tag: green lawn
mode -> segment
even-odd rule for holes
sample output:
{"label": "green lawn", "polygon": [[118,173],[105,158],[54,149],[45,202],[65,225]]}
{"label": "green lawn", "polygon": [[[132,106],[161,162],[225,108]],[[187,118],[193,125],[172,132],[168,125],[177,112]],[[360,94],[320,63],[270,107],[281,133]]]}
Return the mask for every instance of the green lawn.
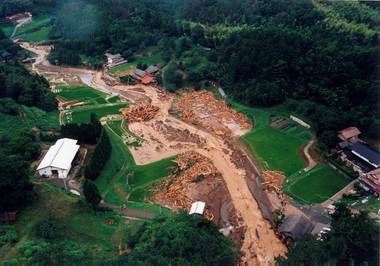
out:
{"label": "green lawn", "polygon": [[291,184],[285,186],[287,191],[294,197],[302,202],[310,204],[316,203],[320,203],[326,200],[332,196],[340,190],[351,181],[345,178],[345,177],[329,166],[324,164],[320,164],[308,172],[304,173],[299,176],[294,180],[291,180]]}
{"label": "green lawn", "polygon": [[278,107],[270,109],[266,108],[250,108],[229,100],[229,104],[236,110],[245,114],[252,121],[254,125],[253,129],[242,138],[259,161],[262,169],[277,170],[283,171],[287,178],[283,186],[283,191],[292,196],[300,202],[310,204],[323,202],[340,190],[350,181],[329,166],[324,164],[320,164],[305,174],[303,170],[305,163],[300,154],[301,147],[307,143],[312,136],[312,132],[291,121],[276,128],[270,127],[270,121],[272,110],[277,117],[289,117],[289,112],[286,108]]}
{"label": "green lawn", "polygon": [[84,102],[88,104],[104,104],[108,102],[104,99],[108,96],[106,94],[99,91],[93,89],[87,86],[62,86],[58,85],[57,88],[61,91],[57,94],[65,100],[69,101],[70,100],[78,100]]}
{"label": "green lawn", "polygon": [[258,158],[263,169],[275,170],[279,170],[283,172],[288,176],[303,168],[305,163],[299,154],[299,150],[304,143],[304,141],[286,134],[276,129],[269,127],[258,130],[254,130],[242,137],[243,140],[247,143],[251,150]]}
{"label": "green lawn", "polygon": [[17,30],[16,35],[19,35],[32,32],[37,31],[42,28],[50,25],[50,22],[52,18],[51,16],[45,15],[46,16],[34,17],[31,23],[26,24]]}
{"label": "green lawn", "polygon": [[137,64],[135,63],[124,63],[126,64],[122,64],[117,66],[110,69],[109,72],[112,74],[118,74],[123,73],[131,69],[135,68]]}
{"label": "green lawn", "polygon": [[112,151],[111,156],[96,181],[98,187],[106,201],[115,204],[125,204],[129,207],[153,211],[157,213],[162,212],[164,208],[143,202],[145,198],[150,196],[150,189],[151,185],[170,174],[172,165],[174,166],[173,158],[168,158],[151,164],[140,166],[135,164],[133,157],[128,148],[122,141],[119,135],[120,132],[116,133],[107,124],[106,129],[109,134],[112,146]]}
{"label": "green lawn", "polygon": [[[69,122],[74,123],[88,123],[90,120],[91,113],[95,113],[98,117],[99,118],[109,115],[114,114],[120,114],[120,109],[129,107],[127,103],[117,103],[115,104],[105,104],[77,107],[71,110],[71,116],[69,111],[68,110],[65,114],[65,123]],[[72,117],[71,119],[69,118]]]}
{"label": "green lawn", "polygon": [[[126,219],[114,212],[99,212],[95,215],[93,211],[76,196],[65,192],[62,189],[46,184],[35,185],[35,189],[37,196],[32,204],[18,214],[17,221],[14,225],[20,237],[20,241],[15,244],[0,247],[0,257],[4,259],[18,258],[18,247],[22,245],[26,241],[36,239],[35,232],[35,227],[36,223],[49,214],[54,214],[59,220],[64,227],[62,231],[63,238],[77,242],[89,246],[92,258],[100,258],[106,256],[113,257],[117,248],[114,243],[126,242],[127,230],[132,230],[140,222],[135,222],[125,223]],[[114,224],[107,224],[105,220],[112,217]]]}
{"label": "green lawn", "polygon": [[27,33],[20,35],[15,36],[18,38],[20,38],[26,41],[34,43],[49,40],[49,35],[52,30],[52,27],[42,27],[42,28],[33,32]]}

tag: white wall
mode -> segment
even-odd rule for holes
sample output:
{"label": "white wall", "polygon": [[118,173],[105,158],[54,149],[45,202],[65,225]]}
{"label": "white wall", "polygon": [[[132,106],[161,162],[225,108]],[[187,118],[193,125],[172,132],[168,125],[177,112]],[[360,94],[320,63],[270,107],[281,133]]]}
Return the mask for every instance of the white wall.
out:
{"label": "white wall", "polygon": [[58,173],[58,178],[67,178],[68,175],[70,171],[71,167],[70,165],[70,168],[66,170],[61,169],[53,167],[49,167],[39,170],[38,173],[42,176],[47,176],[49,177],[53,175],[53,172],[51,171],[56,170]]}

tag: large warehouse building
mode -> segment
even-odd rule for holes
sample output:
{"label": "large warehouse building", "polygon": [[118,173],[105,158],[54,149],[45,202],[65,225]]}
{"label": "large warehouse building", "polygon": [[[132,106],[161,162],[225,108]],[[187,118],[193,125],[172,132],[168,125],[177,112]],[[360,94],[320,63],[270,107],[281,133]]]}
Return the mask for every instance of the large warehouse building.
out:
{"label": "large warehouse building", "polygon": [[71,168],[74,159],[80,147],[77,143],[77,140],[65,138],[59,140],[52,146],[51,146],[39,165],[37,169],[38,173],[43,176],[56,176],[59,178],[67,178]]}

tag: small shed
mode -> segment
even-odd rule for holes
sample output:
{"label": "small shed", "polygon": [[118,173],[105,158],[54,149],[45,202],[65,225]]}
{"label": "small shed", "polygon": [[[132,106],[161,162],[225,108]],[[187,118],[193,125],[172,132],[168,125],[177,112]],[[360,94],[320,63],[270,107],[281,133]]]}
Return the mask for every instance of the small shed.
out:
{"label": "small shed", "polygon": [[205,202],[198,201],[193,203],[192,204],[189,214],[191,215],[194,214],[202,215],[204,211],[205,207]]}

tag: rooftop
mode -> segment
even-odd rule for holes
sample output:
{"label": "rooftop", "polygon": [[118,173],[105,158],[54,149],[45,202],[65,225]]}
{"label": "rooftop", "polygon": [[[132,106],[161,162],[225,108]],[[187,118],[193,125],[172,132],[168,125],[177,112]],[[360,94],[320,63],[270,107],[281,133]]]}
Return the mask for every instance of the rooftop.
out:
{"label": "rooftop", "polygon": [[37,169],[38,170],[48,167],[53,167],[61,169],[66,170],[70,169],[73,159],[78,151],[80,146],[76,144],[77,140],[66,138],[57,140],[55,144],[50,147],[48,151],[39,165]]}
{"label": "rooftop", "polygon": [[304,235],[309,234],[312,232],[314,226],[313,225],[310,220],[308,220],[305,216],[301,215],[290,215],[286,217],[285,218],[281,225],[279,229],[280,232],[290,236],[294,239],[299,239],[303,237]]}
{"label": "rooftop", "polygon": [[148,67],[145,71],[145,72],[149,74],[153,74],[159,71],[160,70],[159,67],[155,66],[156,65],[152,65]]}
{"label": "rooftop", "polygon": [[349,127],[347,128],[342,130],[338,132],[338,137],[343,140],[347,140],[351,138],[359,136],[361,134],[360,130],[356,127]]}
{"label": "rooftop", "polygon": [[142,77],[146,75],[147,73],[146,72],[142,70],[137,68],[134,72],[134,74],[138,76],[138,77]]}
{"label": "rooftop", "polygon": [[380,153],[372,149],[368,146],[362,143],[360,143],[359,142],[351,145],[351,149],[352,153],[368,163],[375,167],[379,167],[380,165]]}
{"label": "rooftop", "polygon": [[205,202],[197,201],[198,202],[194,202],[191,207],[189,214],[191,215],[192,214],[197,214],[202,215],[204,211],[205,206]]}
{"label": "rooftop", "polygon": [[141,78],[141,82],[144,84],[148,84],[152,83],[155,79],[153,76],[149,75],[146,75]]}

